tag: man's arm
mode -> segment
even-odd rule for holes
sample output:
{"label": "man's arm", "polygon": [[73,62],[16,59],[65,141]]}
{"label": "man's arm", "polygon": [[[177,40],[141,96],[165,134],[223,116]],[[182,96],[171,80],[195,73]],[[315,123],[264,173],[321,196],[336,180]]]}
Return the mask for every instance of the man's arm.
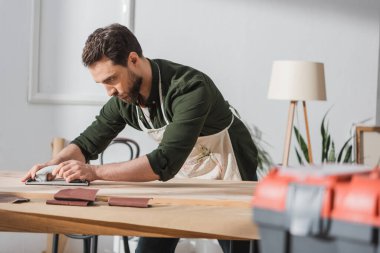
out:
{"label": "man's arm", "polygon": [[57,167],[52,173],[53,175],[65,178],[67,182],[77,179],[92,181],[97,180],[122,181],[127,181],[140,182],[158,180],[159,176],[154,173],[146,156],[144,156],[125,162],[113,163],[101,165],[94,165],[86,164],[82,162],[74,160],[71,160],[60,163]]}
{"label": "man's arm", "polygon": [[85,158],[78,146],[74,144],[70,144],[62,150],[48,162],[43,164],[38,164],[32,167],[22,180],[23,182],[30,178],[34,178],[37,171],[49,165],[57,165],[57,168],[52,171],[53,176],[63,177],[68,182],[77,179],[92,181],[97,180],[126,181],[149,181],[158,180],[159,176],[154,173],[146,156],[143,156],[133,160],[125,162],[107,164],[103,165],[91,165],[85,163]]}

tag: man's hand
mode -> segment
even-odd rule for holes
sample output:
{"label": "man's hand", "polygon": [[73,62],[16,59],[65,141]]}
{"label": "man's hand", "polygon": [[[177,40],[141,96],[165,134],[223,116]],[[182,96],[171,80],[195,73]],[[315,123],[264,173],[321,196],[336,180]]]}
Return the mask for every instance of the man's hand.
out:
{"label": "man's hand", "polygon": [[37,172],[38,171],[43,168],[50,165],[55,165],[53,164],[52,164],[48,162],[47,163],[37,164],[33,166],[21,180],[23,182],[24,182],[31,178],[31,179],[35,179],[36,174]]}
{"label": "man's hand", "polygon": [[76,179],[91,181],[93,181],[97,179],[99,179],[96,174],[96,170],[98,166],[87,164],[86,163],[75,160],[70,160],[61,163],[52,171],[52,175],[56,177],[60,177],[65,178],[66,182],[70,182]]}
{"label": "man's hand", "polygon": [[[34,165],[21,180],[23,182],[27,181],[30,178],[35,179],[36,173],[39,170],[47,166],[53,165],[57,165],[57,173],[66,163],[70,164],[74,164],[77,163],[82,165],[83,168],[86,164],[83,162],[85,162],[85,158],[80,149],[77,145],[74,144],[70,144],[64,148],[49,161],[41,164]],[[72,173],[68,173],[68,175],[74,174]],[[72,177],[68,180],[73,180]],[[78,177],[73,178],[78,180]],[[90,177],[85,179],[90,180]],[[69,168],[65,168],[66,171]],[[66,181],[68,181],[67,177],[66,179],[65,177]],[[68,167],[71,168],[71,166]],[[82,173],[81,176],[83,176]],[[67,161],[69,162],[64,162]],[[86,165],[89,166],[91,165]]]}

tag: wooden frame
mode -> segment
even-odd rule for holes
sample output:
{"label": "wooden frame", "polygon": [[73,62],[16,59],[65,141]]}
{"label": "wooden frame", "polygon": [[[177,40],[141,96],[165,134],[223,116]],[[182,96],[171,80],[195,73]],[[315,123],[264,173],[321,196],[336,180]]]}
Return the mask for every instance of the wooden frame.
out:
{"label": "wooden frame", "polygon": [[377,166],[380,160],[380,126],[356,126],[356,159],[357,163],[364,164],[362,163],[372,166]]}
{"label": "wooden frame", "polygon": [[83,45],[88,35],[97,28],[101,27],[114,23],[120,23],[128,27],[134,32],[135,0],[125,0],[104,4],[102,0],[86,1],[70,0],[60,1],[38,0],[32,0],[30,65],[29,70],[28,99],[28,103],[49,104],[67,104],[100,105],[104,104],[108,98],[106,93],[101,85],[96,85],[87,70],[82,66],[80,56]]}

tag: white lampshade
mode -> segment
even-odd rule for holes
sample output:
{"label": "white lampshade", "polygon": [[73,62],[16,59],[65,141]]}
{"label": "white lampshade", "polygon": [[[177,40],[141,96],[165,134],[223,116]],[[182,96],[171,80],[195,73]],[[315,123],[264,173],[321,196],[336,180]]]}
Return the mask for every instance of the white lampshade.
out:
{"label": "white lampshade", "polygon": [[326,100],[324,68],[323,63],[300,61],[274,61],[272,69],[272,73],[269,87],[268,98],[273,99],[280,99],[300,101],[315,100]]}

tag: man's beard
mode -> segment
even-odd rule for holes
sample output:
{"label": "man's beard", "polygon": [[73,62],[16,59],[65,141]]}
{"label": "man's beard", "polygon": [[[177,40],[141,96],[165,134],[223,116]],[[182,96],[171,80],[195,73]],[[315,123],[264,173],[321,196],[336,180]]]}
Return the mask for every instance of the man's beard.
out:
{"label": "man's beard", "polygon": [[133,80],[133,84],[128,93],[128,96],[123,99],[123,101],[128,102],[126,103],[138,105],[141,98],[140,91],[140,90],[142,83],[142,77],[138,76],[133,73],[130,73],[131,79]]}
{"label": "man's beard", "polygon": [[127,98],[127,101],[128,103],[137,104],[135,105],[139,104],[140,96],[140,90],[142,82],[142,77],[137,77],[134,81],[132,86],[129,92],[129,94]]}

